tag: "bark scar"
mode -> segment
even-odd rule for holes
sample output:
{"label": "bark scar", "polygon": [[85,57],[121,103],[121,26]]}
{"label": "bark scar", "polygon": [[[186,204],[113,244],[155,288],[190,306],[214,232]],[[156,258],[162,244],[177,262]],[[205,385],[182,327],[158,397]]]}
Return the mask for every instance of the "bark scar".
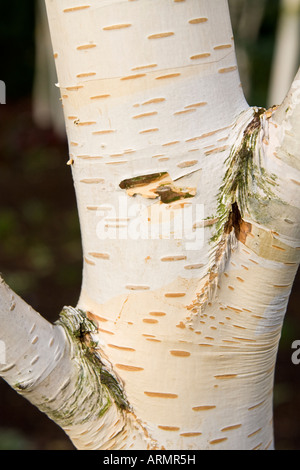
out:
{"label": "bark scar", "polygon": [[232,205],[232,209],[229,215],[229,217],[224,229],[225,234],[229,235],[233,229],[237,240],[244,244],[248,235],[252,230],[252,224],[244,221],[242,217],[237,203],[235,201]]}
{"label": "bark scar", "polygon": [[122,181],[119,186],[127,191],[128,196],[133,197],[137,195],[140,195],[145,198],[150,199],[155,199],[160,198],[161,202],[165,204],[169,204],[175,201],[192,198],[196,195],[196,188],[192,187],[182,187],[175,183],[167,172],[161,172],[148,175],[144,175],[125,180]]}

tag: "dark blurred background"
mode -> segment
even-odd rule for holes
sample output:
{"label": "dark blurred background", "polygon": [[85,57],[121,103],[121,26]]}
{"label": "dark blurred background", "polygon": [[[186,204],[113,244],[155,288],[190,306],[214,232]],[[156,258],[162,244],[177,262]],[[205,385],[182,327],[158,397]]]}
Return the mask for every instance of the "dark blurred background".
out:
{"label": "dark blurred background", "polygon": [[[76,305],[80,290],[82,267],[82,257],[79,224],[74,190],[70,170],[66,163],[68,159],[68,149],[64,129],[61,125],[61,106],[54,86],[53,71],[47,69],[52,62],[51,53],[47,40],[42,40],[48,33],[35,1],[0,0],[1,9],[0,22],[0,79],[6,83],[6,105],[0,105],[0,270],[7,283],[23,298],[51,322],[56,321],[63,305]],[[275,94],[270,96],[278,39],[284,16],[282,7],[289,0],[229,0],[231,11],[242,83],[249,104],[267,107]],[[291,360],[291,343],[300,338],[299,308],[300,294],[299,290],[300,280],[298,274],[291,296],[282,333],[276,370],[274,397],[274,416],[276,449],[281,450],[300,450],[300,365],[294,365]],[[46,417],[13,391],[0,378],[0,450],[72,450],[73,446],[63,432]],[[292,15],[299,27],[299,10]],[[58,124],[53,125],[53,116],[57,117]],[[294,62],[299,63],[298,50]],[[40,8],[44,0],[38,0]]]}

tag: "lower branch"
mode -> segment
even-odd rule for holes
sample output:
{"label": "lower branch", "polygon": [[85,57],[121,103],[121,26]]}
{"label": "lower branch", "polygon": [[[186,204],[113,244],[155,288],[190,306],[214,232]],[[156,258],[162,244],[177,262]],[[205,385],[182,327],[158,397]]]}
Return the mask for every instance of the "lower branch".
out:
{"label": "lower branch", "polygon": [[0,285],[0,315],[1,327],[0,338],[4,353],[0,361],[0,376],[4,378],[10,386],[45,413],[65,431],[78,449],[96,449],[145,448],[150,445],[150,441],[146,439],[143,430],[130,411],[120,383],[108,363],[104,363],[98,354],[97,344],[93,340],[93,333],[96,333],[96,327],[81,311],[68,307],[63,310],[57,323],[53,325],[45,320],[19,297],[1,280]]}

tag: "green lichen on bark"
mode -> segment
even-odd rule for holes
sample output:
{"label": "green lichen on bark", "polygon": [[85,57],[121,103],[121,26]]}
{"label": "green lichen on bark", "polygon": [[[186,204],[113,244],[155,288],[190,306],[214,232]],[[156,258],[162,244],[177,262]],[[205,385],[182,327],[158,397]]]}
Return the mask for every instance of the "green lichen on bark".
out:
{"label": "green lichen on bark", "polygon": [[91,335],[97,333],[98,329],[94,322],[88,318],[86,314],[81,310],[80,310],[69,307],[62,310],[58,324],[59,323],[67,332],[71,341],[76,345],[77,352],[84,361],[89,364],[95,379],[99,386],[106,389],[119,408],[126,409],[128,405],[121,386],[116,377],[105,366],[97,353],[97,342],[94,342]]}
{"label": "green lichen on bark", "polygon": [[237,207],[242,218],[248,209],[249,197],[261,200],[267,200],[275,196],[271,188],[277,183],[274,175],[268,175],[266,171],[260,164],[260,158],[254,158],[257,151],[259,157],[258,138],[261,127],[261,115],[265,112],[265,108],[254,108],[253,118],[244,130],[241,142],[238,146],[234,145],[226,161],[227,169],[221,186],[218,195],[217,217],[216,232],[211,241],[216,242],[221,238],[233,212],[233,208]]}
{"label": "green lichen on bark", "polygon": [[65,383],[59,387],[54,397],[43,397],[43,401],[39,406],[40,410],[44,412],[55,422],[63,428],[85,423],[101,418],[114,403],[120,411],[128,409],[128,404],[120,383],[108,366],[104,364],[98,354],[97,343],[91,336],[97,332],[96,326],[83,311],[69,307],[65,307],[55,325],[64,329],[70,351],[70,370],[66,371]]}

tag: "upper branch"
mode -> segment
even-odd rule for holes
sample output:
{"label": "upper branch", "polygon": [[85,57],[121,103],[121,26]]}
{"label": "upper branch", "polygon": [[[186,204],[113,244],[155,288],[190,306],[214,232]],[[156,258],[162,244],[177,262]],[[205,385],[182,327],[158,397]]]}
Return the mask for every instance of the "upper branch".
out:
{"label": "upper branch", "polygon": [[278,134],[278,139],[281,146],[281,154],[284,160],[292,167],[300,171],[300,67],[298,72],[286,97],[283,102],[274,113],[273,120],[277,123],[280,130]]}
{"label": "upper branch", "polygon": [[66,338],[61,328],[55,327],[48,322],[35,311],[9,288],[0,277],[0,320],[1,324],[0,339],[4,345],[4,353],[5,364],[0,364],[0,375],[15,389],[24,391],[36,388],[55,368],[65,353],[66,343]]}

